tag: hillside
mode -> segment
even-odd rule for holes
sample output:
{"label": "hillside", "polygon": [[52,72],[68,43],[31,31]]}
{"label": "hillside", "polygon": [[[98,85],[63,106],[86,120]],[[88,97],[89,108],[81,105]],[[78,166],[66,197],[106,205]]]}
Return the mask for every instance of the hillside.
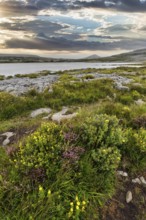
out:
{"label": "hillside", "polygon": [[115,55],[108,57],[106,57],[98,59],[99,61],[108,62],[119,62],[117,61],[122,62],[142,62],[146,61],[146,49],[141,49],[143,50],[138,50],[126,53],[118,54],[120,55]]}

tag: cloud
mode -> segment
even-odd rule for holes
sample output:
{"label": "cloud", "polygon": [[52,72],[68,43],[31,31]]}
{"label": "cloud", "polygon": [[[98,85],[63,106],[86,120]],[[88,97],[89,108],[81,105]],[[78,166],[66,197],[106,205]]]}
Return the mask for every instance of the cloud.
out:
{"label": "cloud", "polygon": [[1,28],[0,37],[0,48],[13,49],[51,51],[66,51],[70,52],[79,51],[109,51],[119,49],[127,50],[143,48],[146,44],[146,27],[145,25],[146,17],[144,13],[146,10],[146,0],[18,0],[0,0],[0,30]]}
{"label": "cloud", "polygon": [[65,11],[68,10],[77,10],[85,8],[107,9],[119,10],[119,11],[140,12],[145,12],[146,10],[146,1],[144,0],[63,0],[19,0],[21,1],[13,0],[1,0],[0,3],[0,7],[4,9],[5,9],[5,13],[7,12],[11,13],[15,12],[20,13],[22,14],[27,12],[27,13],[31,12],[35,13],[41,10],[46,9],[52,9]]}
{"label": "cloud", "polygon": [[34,38],[33,41],[30,37],[23,39],[16,39],[16,38],[8,40],[5,43],[5,48],[11,48],[35,49],[52,51],[56,50],[57,51],[62,51],[62,50],[70,52],[77,51],[85,51],[89,50],[93,51],[104,50],[123,49],[130,49],[128,50],[143,48],[143,45],[146,44],[146,40],[144,39],[128,39],[124,38],[120,40],[111,42],[95,42],[91,41],[91,42],[84,40],[79,40],[75,41],[71,40],[68,40],[64,38],[54,37],[48,37],[44,35],[46,34],[41,34],[41,38]]}

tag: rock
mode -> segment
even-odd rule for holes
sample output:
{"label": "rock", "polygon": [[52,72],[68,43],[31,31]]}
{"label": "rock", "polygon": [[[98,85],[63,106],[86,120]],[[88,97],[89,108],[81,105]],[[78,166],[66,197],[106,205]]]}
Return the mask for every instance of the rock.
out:
{"label": "rock", "polygon": [[48,120],[51,116],[51,114],[48,115],[48,116],[41,118],[44,120]]}
{"label": "rock", "polygon": [[20,95],[25,93],[32,89],[36,89],[38,92],[42,92],[42,91],[50,86],[56,81],[58,80],[59,76],[60,75],[55,74],[53,75],[41,76],[34,79],[33,78],[29,78],[29,76],[24,78],[20,78],[14,77],[10,79],[7,79],[0,81],[0,91],[6,91],[12,93],[10,94]]}
{"label": "rock", "polygon": [[53,90],[52,86],[50,86],[48,92],[51,93],[53,92]]}
{"label": "rock", "polygon": [[117,171],[117,174],[124,177],[128,177],[128,173],[121,171]]}
{"label": "rock", "polygon": [[116,83],[115,87],[117,90],[124,91],[129,91],[130,90],[129,87],[125,86],[124,86],[120,83]]}
{"label": "rock", "polygon": [[140,178],[141,183],[146,186],[146,181],[144,177],[142,175]]}
{"label": "rock", "polygon": [[68,108],[67,107],[63,107],[62,111],[61,111],[57,113],[53,114],[52,119],[52,120],[57,122],[60,123],[60,121],[67,119],[70,119],[76,116],[78,114],[76,113],[70,114],[66,114],[68,110]]}
{"label": "rock", "polygon": [[30,117],[34,118],[35,117],[36,117],[41,114],[46,113],[46,114],[50,114],[52,110],[49,108],[42,108],[38,109],[34,111],[30,114]]}
{"label": "rock", "polygon": [[14,136],[16,134],[12,132],[7,132],[0,135],[2,136],[6,136],[6,140],[5,138],[2,144],[4,146],[8,145],[10,142],[10,138]]}
{"label": "rock", "polygon": [[132,201],[132,192],[130,191],[128,191],[126,195],[126,202],[129,203]]}
{"label": "rock", "polygon": [[137,99],[139,100],[135,101],[136,104],[140,106],[146,103],[141,99]]}
{"label": "rock", "polygon": [[141,182],[139,178],[134,178],[136,179],[132,179],[132,183],[136,183],[141,184]]}

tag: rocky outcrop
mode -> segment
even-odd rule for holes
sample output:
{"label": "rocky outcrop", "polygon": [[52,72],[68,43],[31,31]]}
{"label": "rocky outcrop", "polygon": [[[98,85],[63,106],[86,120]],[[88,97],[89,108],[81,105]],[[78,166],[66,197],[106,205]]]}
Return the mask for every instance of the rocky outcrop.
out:
{"label": "rocky outcrop", "polygon": [[[38,78],[32,78],[34,79],[28,77],[22,78],[13,77],[13,78],[0,81],[0,91],[5,91],[15,95],[20,95],[25,93],[32,89],[36,89],[38,92],[42,92],[44,89],[48,88],[48,92],[53,92],[52,85],[52,84],[58,80],[59,76],[58,74],[51,75],[50,73],[50,75],[37,77]],[[129,91],[129,88],[126,86],[125,85],[133,81],[132,80],[125,77],[116,75],[116,73],[110,74],[102,74],[94,72],[89,75],[93,75],[93,79],[92,77],[88,79],[84,79],[82,78],[88,74],[72,74],[74,77],[80,80],[85,82],[97,79],[111,79],[113,80],[115,84],[115,88],[116,88],[119,90],[124,90]]]}
{"label": "rocky outcrop", "polygon": [[13,78],[0,81],[0,91],[4,91],[9,92],[12,94],[16,95],[20,95],[25,93],[32,89],[36,89],[38,92],[42,92],[45,89],[52,85],[58,79],[58,75],[57,74],[55,75],[49,75],[36,78],[30,79],[32,78],[27,77],[23,78],[17,78],[15,77]]}

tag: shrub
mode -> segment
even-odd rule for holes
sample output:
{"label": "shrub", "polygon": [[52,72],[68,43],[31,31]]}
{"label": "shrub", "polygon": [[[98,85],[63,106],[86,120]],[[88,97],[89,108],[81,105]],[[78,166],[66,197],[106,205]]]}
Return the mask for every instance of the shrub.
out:
{"label": "shrub", "polygon": [[[17,161],[16,165],[21,168],[29,171],[35,168],[40,169],[45,169],[46,175],[50,177],[51,175],[55,173],[58,168],[59,164],[59,156],[61,155],[61,151],[63,140],[63,135],[61,131],[60,126],[55,124],[56,123],[50,123],[46,124],[43,124],[40,129],[33,134],[27,139],[25,144],[21,146],[20,147],[20,152],[19,152]],[[53,165],[53,169],[52,171],[52,167]]]}
{"label": "shrub", "polygon": [[142,128],[141,128],[137,131],[135,131],[131,129],[127,129],[125,133],[126,133],[127,137],[127,140],[123,145],[121,149],[122,154],[127,157],[130,162],[131,160],[131,163],[133,167],[142,168],[142,169],[145,168],[146,162],[146,130]]}
{"label": "shrub", "polygon": [[119,121],[115,116],[101,115],[96,115],[92,117],[89,117],[79,126],[78,131],[80,134],[81,143],[85,145],[87,147],[91,149],[102,147],[105,147],[118,146],[122,145],[124,137],[123,135],[121,126],[119,125]]}
{"label": "shrub", "polygon": [[120,151],[116,148],[110,147],[107,148],[103,147],[101,148],[96,150],[92,150],[92,154],[91,155],[97,167],[97,170],[105,172],[105,171],[112,172],[116,170],[119,164],[121,157]]}

